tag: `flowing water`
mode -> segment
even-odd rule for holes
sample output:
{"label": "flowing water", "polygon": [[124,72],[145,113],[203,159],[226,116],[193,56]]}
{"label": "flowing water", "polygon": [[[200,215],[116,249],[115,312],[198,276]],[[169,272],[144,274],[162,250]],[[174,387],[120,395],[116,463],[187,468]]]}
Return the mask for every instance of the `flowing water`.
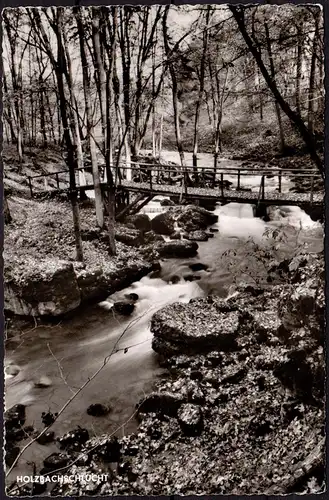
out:
{"label": "flowing water", "polygon": [[[307,245],[308,251],[321,251],[323,246],[323,233],[321,225],[314,222],[298,207],[281,207],[272,210],[273,221],[268,223],[253,217],[252,206],[233,203],[215,208],[220,221],[213,228],[218,229],[213,238],[199,244],[198,256],[192,259],[169,259],[163,262],[160,278],[145,277],[128,288],[111,296],[108,300],[79,312],[72,318],[56,324],[34,328],[17,336],[16,344],[10,343],[7,348],[5,364],[14,363],[20,367],[20,374],[6,379],[6,408],[18,403],[27,403],[27,424],[33,423],[37,429],[42,429],[41,412],[50,410],[56,413],[72,395],[104,362],[105,357],[115,348],[115,352],[99,374],[73,401],[53,426],[56,436],[74,428],[78,424],[89,429],[90,435],[99,435],[105,432],[115,432],[119,435],[134,431],[137,425],[133,415],[136,403],[150,390],[157,379],[163,372],[151,347],[150,318],[155,311],[168,304],[178,301],[187,302],[193,297],[200,297],[210,292],[226,297],[232,290],[233,277],[237,275],[242,262],[250,264],[252,274],[259,265],[250,251],[249,237],[257,244],[274,244],[263,237],[265,229],[283,226],[287,233],[287,241],[284,246],[285,252],[291,254],[297,244]],[[34,444],[26,453],[11,475],[12,480],[18,474],[25,474],[30,470],[25,461],[33,461],[39,464],[47,455],[58,450],[54,444],[46,446]],[[112,303],[132,292],[139,296],[134,313],[128,318],[113,315]],[[107,417],[91,417],[86,414],[87,407],[93,403],[109,404],[113,410]],[[189,266],[193,262],[201,262],[209,266],[208,270],[194,273],[202,278],[198,281],[187,282],[182,277],[192,273]],[[52,385],[46,388],[34,388],[34,382],[44,375],[51,379]],[[151,209],[150,217],[156,215],[154,209],[161,209],[158,201],[153,201],[147,208]],[[236,256],[223,257],[223,252],[236,250]],[[171,277],[180,276],[180,282],[171,285]],[[233,263],[233,269],[228,266]]]}

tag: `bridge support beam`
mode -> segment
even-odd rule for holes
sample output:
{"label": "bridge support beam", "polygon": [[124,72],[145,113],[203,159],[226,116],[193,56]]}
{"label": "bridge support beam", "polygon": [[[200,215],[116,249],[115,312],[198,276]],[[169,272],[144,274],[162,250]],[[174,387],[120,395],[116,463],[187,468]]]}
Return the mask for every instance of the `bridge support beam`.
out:
{"label": "bridge support beam", "polygon": [[253,213],[254,217],[263,219],[266,223],[267,222],[269,221],[269,217],[267,211],[267,205],[264,203],[260,203],[257,205],[253,205]]}

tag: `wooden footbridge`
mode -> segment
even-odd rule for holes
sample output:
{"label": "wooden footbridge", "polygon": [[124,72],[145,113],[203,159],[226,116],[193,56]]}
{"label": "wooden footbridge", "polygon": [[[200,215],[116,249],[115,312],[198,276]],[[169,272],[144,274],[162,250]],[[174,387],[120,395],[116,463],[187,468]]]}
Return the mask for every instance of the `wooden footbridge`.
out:
{"label": "wooden footbridge", "polygon": [[[116,180],[116,191],[117,205],[120,212],[131,213],[130,207],[135,213],[157,195],[177,198],[181,197],[187,200],[204,200],[226,204],[231,202],[253,204],[260,210],[270,205],[296,205],[308,212],[313,209],[323,210],[324,193],[315,188],[321,178],[318,171],[310,169],[297,172],[292,169],[265,168],[261,169],[250,169],[238,167],[219,168],[215,171],[209,168],[188,166],[183,170],[178,166],[142,163],[131,163],[129,167],[125,165],[120,165],[120,172]],[[59,172],[37,175],[28,179],[31,197],[49,195],[54,195],[70,191],[68,169]],[[92,175],[89,168],[76,170],[76,188],[82,198],[86,192],[94,189]],[[288,179],[299,185],[303,182],[303,192],[290,191],[285,185]],[[248,184],[248,179],[255,178],[259,177],[259,184],[252,189],[244,187]],[[105,194],[107,190],[107,183],[102,174],[101,187]],[[129,193],[135,193],[134,201],[130,203]]]}

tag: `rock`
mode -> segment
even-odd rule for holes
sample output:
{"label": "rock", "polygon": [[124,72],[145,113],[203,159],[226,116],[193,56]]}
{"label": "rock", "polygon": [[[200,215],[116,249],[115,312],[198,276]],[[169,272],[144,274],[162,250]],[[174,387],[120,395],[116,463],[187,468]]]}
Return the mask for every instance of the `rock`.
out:
{"label": "rock", "polygon": [[66,466],[68,463],[70,458],[69,455],[62,453],[53,453],[44,460],[44,467],[50,470],[56,470]]}
{"label": "rock", "polygon": [[14,428],[20,427],[24,425],[26,417],[25,406],[26,405],[21,404],[17,404],[5,412],[5,421],[6,431],[11,430]]}
{"label": "rock", "polygon": [[171,211],[166,211],[168,212],[161,213],[157,215],[152,219],[151,223],[151,227],[154,232],[158,234],[167,235],[171,235],[174,231],[174,222],[175,222],[173,214]]}
{"label": "rock", "polygon": [[121,446],[116,437],[112,437],[108,439],[102,444],[96,448],[95,453],[97,456],[106,462],[112,463],[115,462],[119,462],[121,457]]}
{"label": "rock", "polygon": [[104,416],[108,414],[111,410],[110,407],[104,405],[100,403],[90,405],[87,409],[87,414],[89,415],[98,417],[99,416]]}
{"label": "rock", "polygon": [[324,321],[324,313],[325,309],[324,302],[324,292],[323,287],[318,285],[318,278],[315,276],[308,279],[302,283],[294,286],[286,287],[282,292],[278,308],[281,321],[286,330],[292,330],[304,326],[309,326],[312,322],[315,328],[311,329],[315,334],[319,340],[322,340],[322,336]]}
{"label": "rock", "polygon": [[191,205],[187,205],[177,217],[177,222],[178,226],[189,232],[192,231],[202,230],[206,229],[210,225],[212,225],[218,222],[218,216],[212,213],[201,207]]}
{"label": "rock", "polygon": [[179,240],[181,239],[181,235],[180,232],[176,232],[172,234],[171,233],[170,238],[172,240]]}
{"label": "rock", "polygon": [[239,383],[240,381],[244,379],[247,374],[247,370],[244,368],[234,368],[232,371],[221,380],[222,384],[229,384],[231,385]]}
{"label": "rock", "polygon": [[160,201],[160,205],[163,206],[175,206],[175,202],[170,199],[165,198]]}
{"label": "rock", "polygon": [[5,462],[8,467],[11,467],[16,459],[20,452],[20,448],[16,446],[14,446],[10,443],[6,443],[5,450]]}
{"label": "rock", "polygon": [[194,275],[184,275],[183,277],[185,281],[191,281],[189,282],[200,280],[201,278],[200,276]]}
{"label": "rock", "polygon": [[54,441],[55,433],[52,431],[48,431],[38,438],[37,441],[40,445],[45,445],[50,443]]}
{"label": "rock", "polygon": [[146,214],[135,214],[137,215],[128,216],[126,219],[127,222],[133,224],[135,228],[143,232],[143,233],[147,232],[151,230],[151,221],[148,215]]}
{"label": "rock", "polygon": [[203,429],[203,420],[201,408],[199,406],[192,404],[182,404],[179,409],[177,417],[181,428],[184,434],[188,436],[196,436],[201,434]]}
{"label": "rock", "polygon": [[180,277],[176,275],[175,275],[171,277],[170,276],[169,283],[174,284],[176,284],[180,282]]}
{"label": "rock", "polygon": [[82,230],[81,232],[81,236],[83,241],[91,241],[95,240],[99,238],[101,233],[101,229],[99,228],[93,228],[95,229]]}
{"label": "rock", "polygon": [[151,323],[151,331],[154,335],[152,343],[152,348],[160,354],[168,355],[168,353],[177,354],[178,352],[188,354],[196,353],[198,354],[215,350],[222,351],[238,349],[236,340],[240,331],[240,314],[238,311],[222,312],[217,309],[216,302],[209,304],[206,299],[195,299],[187,304],[177,303],[167,306],[157,312],[152,316]]}
{"label": "rock", "polygon": [[196,231],[192,231],[192,232],[188,234],[188,239],[192,241],[206,241],[208,240],[208,236],[206,232],[204,231],[198,230]]}
{"label": "rock", "polygon": [[140,230],[134,229],[130,229],[123,226],[117,228],[115,234],[115,238],[116,240],[125,244],[129,246],[139,247],[140,246],[144,243],[144,239]]}
{"label": "rock", "polygon": [[19,441],[27,437],[26,436],[26,435],[23,428],[21,427],[16,427],[11,429],[6,430],[5,437],[6,435],[6,441],[9,442],[14,442]]}
{"label": "rock", "polygon": [[102,269],[98,267],[92,268],[88,270],[77,270],[77,279],[81,294],[81,303],[97,303],[108,298],[108,296],[118,291],[128,287],[134,282],[139,280],[150,272],[155,268],[155,264],[148,262],[139,261],[139,262],[118,268],[116,268],[111,272],[104,274]]}
{"label": "rock", "polygon": [[[89,434],[88,430],[79,427],[74,430],[67,433],[58,439],[59,444],[62,449],[69,449],[80,450],[83,444],[85,444],[89,439]],[[87,412],[88,414],[88,409]]]}
{"label": "rock", "polygon": [[46,376],[42,376],[38,379],[39,380],[34,383],[35,387],[40,388],[46,388],[51,386],[52,384],[52,382],[50,378]]}
{"label": "rock", "polygon": [[193,263],[189,265],[189,268],[194,272],[200,271],[202,270],[206,270],[210,267],[208,265],[201,263],[197,262],[199,263]]}
{"label": "rock", "polygon": [[59,413],[53,413],[49,411],[50,412],[42,412],[41,417],[41,419],[43,423],[45,426],[46,427],[50,426],[53,422],[54,423],[58,414]]}
{"label": "rock", "polygon": [[125,295],[125,298],[134,302],[136,302],[139,298],[138,294],[134,293],[130,293]]}
{"label": "rock", "polygon": [[165,392],[163,393],[153,393],[146,397],[140,404],[138,411],[140,413],[159,413],[173,417],[177,417],[177,412],[183,400],[179,394],[174,394]]}
{"label": "rock", "polygon": [[209,238],[213,238],[214,237],[214,233],[208,232],[206,232],[207,237]]}
{"label": "rock", "polygon": [[312,388],[314,380],[312,366],[306,361],[306,353],[302,350],[296,350],[290,352],[285,360],[279,362],[273,371],[273,374],[280,380],[283,385],[307,402],[312,401]]}
{"label": "rock", "polygon": [[5,372],[6,374],[14,377],[18,375],[20,371],[20,369],[17,365],[11,364],[5,368]]}
{"label": "rock", "polygon": [[158,234],[151,230],[146,233],[144,233],[144,238],[145,244],[148,244],[156,242],[163,242],[165,241],[162,235]]}
{"label": "rock", "polygon": [[207,359],[210,362],[211,366],[215,367],[219,366],[222,362],[223,361],[223,357],[221,353],[214,351],[212,352],[211,352],[207,355]]}
{"label": "rock", "polygon": [[161,257],[170,258],[186,258],[193,257],[197,254],[198,246],[196,242],[187,241],[183,240],[184,241],[173,241],[165,242],[159,245],[157,245],[156,249]]}
{"label": "rock", "polygon": [[74,269],[73,264],[63,261],[48,260],[46,261],[36,262],[34,266],[21,277],[14,275],[10,278],[5,278],[4,288],[5,294],[4,309],[17,315],[30,316],[46,316],[44,315],[56,316],[61,315],[78,307],[81,301],[81,296]]}
{"label": "rock", "polygon": [[209,230],[211,233],[215,233],[219,231],[219,229],[215,228],[209,228]]}
{"label": "rock", "polygon": [[131,315],[133,313],[135,306],[133,303],[126,301],[117,301],[119,302],[115,302],[113,306],[114,311],[122,315],[127,316]]}

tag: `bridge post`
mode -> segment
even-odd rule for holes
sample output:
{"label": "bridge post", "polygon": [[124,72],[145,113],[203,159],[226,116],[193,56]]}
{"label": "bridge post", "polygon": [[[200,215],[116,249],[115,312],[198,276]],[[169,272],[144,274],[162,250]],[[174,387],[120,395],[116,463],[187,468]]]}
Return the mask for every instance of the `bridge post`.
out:
{"label": "bridge post", "polygon": [[280,194],[282,191],[282,172],[280,172],[278,177],[279,183],[279,190],[278,190]]}
{"label": "bridge post", "polygon": [[224,195],[224,186],[223,184],[224,180],[224,175],[225,174],[221,173],[221,195],[223,199]]}
{"label": "bridge post", "polygon": [[314,180],[314,176],[312,176],[311,179],[311,187],[310,200],[311,206],[313,203],[313,196]]}
{"label": "bridge post", "polygon": [[263,175],[262,178],[261,182],[262,194],[262,200],[264,200],[265,196],[265,175]]}
{"label": "bridge post", "polygon": [[58,190],[60,188],[59,184],[59,180],[58,173],[56,173],[56,178],[57,186]]}
{"label": "bridge post", "polygon": [[239,192],[240,188],[240,169],[238,169],[238,173],[237,184],[237,189]]}
{"label": "bridge post", "polygon": [[264,203],[258,203],[258,204],[253,206],[253,213],[254,217],[263,219],[266,223],[269,220],[267,212],[267,205]]}

